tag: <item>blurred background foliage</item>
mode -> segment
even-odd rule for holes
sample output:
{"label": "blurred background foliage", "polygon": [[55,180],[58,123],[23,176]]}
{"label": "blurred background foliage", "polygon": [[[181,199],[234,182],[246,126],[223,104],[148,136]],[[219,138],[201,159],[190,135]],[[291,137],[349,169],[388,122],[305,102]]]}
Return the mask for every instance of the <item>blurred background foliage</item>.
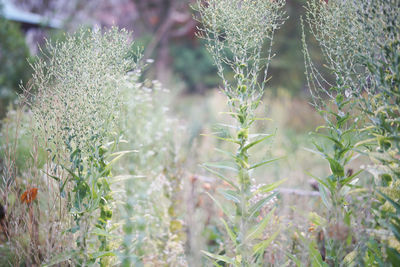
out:
{"label": "blurred background foliage", "polygon": [[19,86],[21,81],[26,83],[31,73],[30,67],[27,61],[30,57],[30,52],[26,43],[24,33],[22,32],[19,24],[5,19],[2,15],[2,7],[0,4],[0,118],[4,116],[6,111],[7,106],[16,96],[16,92],[19,92]]}

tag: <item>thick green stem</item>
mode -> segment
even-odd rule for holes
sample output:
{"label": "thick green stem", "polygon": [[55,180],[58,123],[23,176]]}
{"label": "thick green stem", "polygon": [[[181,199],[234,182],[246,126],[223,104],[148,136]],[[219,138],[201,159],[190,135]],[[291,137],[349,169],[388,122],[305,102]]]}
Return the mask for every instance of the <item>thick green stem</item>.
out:
{"label": "thick green stem", "polygon": [[250,182],[249,163],[249,156],[246,148],[245,148],[248,142],[248,136],[249,128],[248,123],[247,104],[241,103],[239,110],[239,122],[240,128],[237,134],[238,141],[240,142],[239,147],[237,151],[237,158],[238,158],[236,162],[239,173],[238,177],[239,181],[240,189],[240,203],[237,204],[237,215],[240,219],[239,231],[239,236],[241,241],[237,247],[236,255],[240,256],[242,257],[241,266],[250,266],[251,260],[251,252],[250,247],[246,240],[248,224],[247,217],[248,219],[248,202],[249,198],[251,181]]}

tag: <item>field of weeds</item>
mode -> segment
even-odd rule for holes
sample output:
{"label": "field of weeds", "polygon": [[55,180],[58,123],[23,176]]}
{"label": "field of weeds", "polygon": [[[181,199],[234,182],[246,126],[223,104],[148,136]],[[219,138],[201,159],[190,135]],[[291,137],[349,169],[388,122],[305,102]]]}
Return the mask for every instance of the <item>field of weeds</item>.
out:
{"label": "field of weeds", "polygon": [[[15,104],[10,106],[0,128],[0,266],[295,266],[400,266],[400,34],[399,0],[353,1],[309,0],[304,5],[306,12],[299,22],[302,27],[302,46],[309,99],[281,92],[273,93],[269,90],[269,65],[274,59],[274,37],[287,19],[284,0],[207,0],[192,6],[201,25],[196,35],[203,39],[221,82],[220,88],[200,95],[184,94],[144,75],[152,63],[137,46],[129,31],[115,27],[108,29],[80,29],[56,41],[48,40],[41,50],[41,55],[31,62],[32,73],[29,83],[21,85],[21,92]],[[315,42],[319,46],[325,63],[320,67],[308,47]]]}

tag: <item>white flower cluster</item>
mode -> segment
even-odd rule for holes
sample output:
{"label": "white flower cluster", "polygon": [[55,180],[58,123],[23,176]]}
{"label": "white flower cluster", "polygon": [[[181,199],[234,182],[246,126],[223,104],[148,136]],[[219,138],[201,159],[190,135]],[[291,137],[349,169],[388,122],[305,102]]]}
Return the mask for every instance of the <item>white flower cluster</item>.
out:
{"label": "white flower cluster", "polygon": [[43,59],[39,59],[34,65],[33,84],[37,91],[37,95],[33,105],[34,118],[40,131],[46,138],[50,149],[68,149],[73,151],[78,148],[83,151],[100,144],[105,137],[109,134],[118,118],[121,104],[120,95],[121,83],[124,79],[127,72],[135,67],[135,63],[132,57],[129,32],[114,28],[103,33],[99,30],[94,31],[88,30],[82,30],[75,34],[66,36],[66,40],[62,42],[47,42]]}
{"label": "white flower cluster", "polygon": [[[270,51],[275,30],[279,28],[285,21],[283,7],[286,0],[259,0],[255,1],[245,0],[209,0],[207,1],[199,1],[198,9],[204,28],[200,32],[200,36],[208,41],[208,49],[213,57],[219,71],[219,74],[224,81],[224,91],[230,95],[236,95],[241,93],[237,91],[246,91],[258,97],[261,95],[267,80],[267,67],[272,56]],[[237,85],[229,85],[228,82],[224,77],[225,66],[229,66],[239,81]],[[269,55],[265,57],[262,53],[266,39],[269,43]],[[259,85],[258,80],[260,73],[266,66],[263,81]]]}
{"label": "white flower cluster", "polygon": [[[325,64],[335,79],[333,83],[324,77],[313,63],[307,47],[305,33],[303,32],[303,49],[306,65],[306,74],[309,80],[309,87],[315,99],[322,101],[321,93],[335,99],[335,94],[329,90],[333,85],[343,88],[343,94],[348,98],[365,90],[370,91],[374,88],[374,83],[369,70],[366,66],[366,62],[382,60],[379,54],[385,45],[391,42],[397,42],[398,37],[394,34],[397,22],[400,17],[398,10],[398,0],[354,1],[332,0],[327,1],[315,0],[307,1],[305,20],[309,27],[311,34],[317,41],[322,51]],[[392,26],[394,31],[388,31]]]}

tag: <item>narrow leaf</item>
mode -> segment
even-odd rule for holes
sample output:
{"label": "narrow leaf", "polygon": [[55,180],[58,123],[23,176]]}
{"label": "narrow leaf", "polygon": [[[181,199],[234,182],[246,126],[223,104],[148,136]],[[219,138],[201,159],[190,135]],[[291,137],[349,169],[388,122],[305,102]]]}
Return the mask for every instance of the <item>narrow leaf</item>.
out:
{"label": "narrow leaf", "polygon": [[124,151],[118,152],[111,154],[112,158],[113,156],[117,156],[111,160],[106,166],[106,168],[109,168],[110,167],[115,163],[122,157],[127,154],[132,153],[139,152],[135,150],[132,150],[128,151]]}
{"label": "narrow leaf", "polygon": [[222,217],[221,219],[222,223],[223,223],[228,234],[232,242],[236,245],[237,241],[236,240],[236,236],[234,232],[232,230],[228,225],[224,219]]}
{"label": "narrow leaf", "polygon": [[342,165],[337,161],[335,159],[331,158],[328,157],[327,159],[330,165],[330,168],[333,174],[338,177],[342,177],[346,174],[344,174],[344,169]]}
{"label": "narrow leaf", "polygon": [[234,261],[233,259],[223,255],[219,255],[215,254],[202,250],[200,251],[203,253],[207,256],[215,260],[222,261],[226,263],[234,265]]}
{"label": "narrow leaf", "polygon": [[296,256],[289,254],[291,253],[285,253],[285,255],[291,259],[296,265],[297,267],[301,267],[302,265],[300,260],[295,257]]}
{"label": "narrow leaf", "polygon": [[352,182],[354,178],[356,178],[360,173],[364,171],[365,170],[361,170],[352,175],[341,180],[340,182],[342,186],[344,186]]}
{"label": "narrow leaf", "polygon": [[232,171],[237,172],[237,169],[230,166],[225,165],[221,164],[207,163],[202,164],[209,167],[220,169],[223,169]]}
{"label": "narrow leaf", "polygon": [[219,190],[220,193],[228,200],[232,201],[236,203],[240,203],[240,197],[235,191],[229,190]]}
{"label": "narrow leaf", "polygon": [[251,218],[266,204],[274,197],[279,193],[277,192],[274,193],[263,199],[262,199],[256,203],[252,206],[250,207],[249,212],[249,218]]}
{"label": "narrow leaf", "polygon": [[265,185],[261,187],[252,194],[254,195],[260,193],[267,193],[272,191],[285,182],[288,179],[284,179],[270,184],[269,185]]}
{"label": "narrow leaf", "polygon": [[243,149],[243,151],[246,151],[257,144],[263,141],[268,139],[269,138],[273,136],[274,135],[268,135],[264,137],[254,141],[246,145]]}
{"label": "narrow leaf", "polygon": [[278,235],[280,233],[280,229],[279,228],[276,232],[271,235],[268,239],[261,242],[253,246],[253,255],[260,254],[264,252],[265,250]]}
{"label": "narrow leaf", "polygon": [[210,194],[207,191],[206,193],[214,202],[218,207],[219,208],[220,208],[227,217],[230,218],[228,210],[216,199]]}
{"label": "narrow leaf", "polygon": [[282,157],[273,159],[269,160],[266,160],[253,165],[251,165],[249,169],[253,169],[259,167],[273,162],[284,158],[285,157]]}
{"label": "narrow leaf", "polygon": [[254,239],[259,238],[261,237],[268,223],[272,217],[273,214],[275,210],[275,206],[262,221],[258,224],[250,229],[248,236],[246,238],[247,241],[250,241]]}
{"label": "narrow leaf", "polygon": [[400,205],[397,203],[392,199],[385,194],[380,191],[377,192],[384,197],[389,203],[393,205],[396,210],[397,213],[400,214]]}
{"label": "narrow leaf", "polygon": [[210,136],[215,138],[221,140],[237,144],[239,144],[241,143],[237,140],[230,138],[226,138],[222,137],[212,134],[200,134],[203,136]]}
{"label": "narrow leaf", "polygon": [[201,165],[203,168],[212,173],[222,180],[228,183],[229,184],[237,190],[239,190],[239,187],[237,186],[230,180],[226,177],[220,173],[212,169],[205,166],[206,165]]}

